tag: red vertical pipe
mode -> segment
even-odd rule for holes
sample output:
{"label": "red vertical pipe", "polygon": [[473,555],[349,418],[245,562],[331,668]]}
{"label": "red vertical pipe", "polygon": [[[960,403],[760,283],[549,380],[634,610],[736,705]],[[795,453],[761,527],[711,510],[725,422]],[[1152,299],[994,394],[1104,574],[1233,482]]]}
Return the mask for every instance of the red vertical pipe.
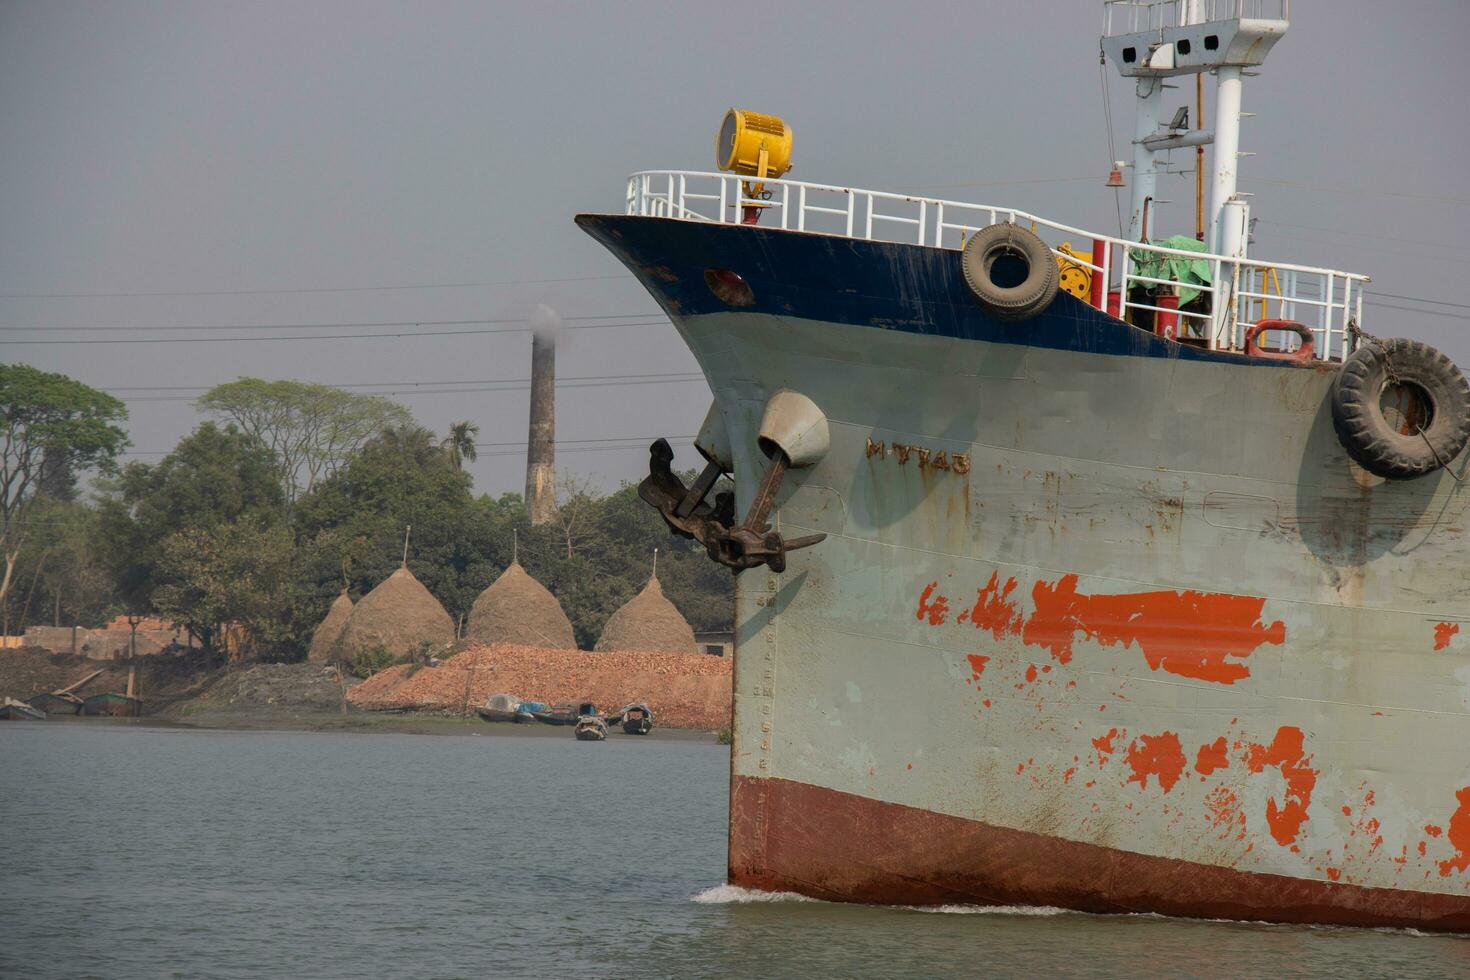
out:
{"label": "red vertical pipe", "polygon": [[1102,270],[1107,254],[1107,243],[1099,238],[1093,240],[1092,264],[1098,268],[1093,271],[1091,294],[1091,305],[1099,309],[1104,309],[1104,299],[1107,287]]}
{"label": "red vertical pipe", "polygon": [[1175,294],[1163,294],[1155,297],[1155,304],[1162,309],[1155,313],[1155,333],[1170,339],[1178,339],[1178,324],[1180,318],[1178,312],[1162,312],[1162,310],[1176,311],[1179,306],[1179,297]]}

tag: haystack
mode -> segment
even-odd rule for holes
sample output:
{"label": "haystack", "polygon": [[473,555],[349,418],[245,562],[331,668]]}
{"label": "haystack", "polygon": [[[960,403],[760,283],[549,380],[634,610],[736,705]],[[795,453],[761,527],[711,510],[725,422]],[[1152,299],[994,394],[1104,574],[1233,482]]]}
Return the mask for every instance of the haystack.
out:
{"label": "haystack", "polygon": [[357,603],[343,628],[336,647],[337,658],[350,663],[359,653],[381,646],[395,656],[402,657],[424,642],[448,646],[456,639],[454,622],[441,605],[406,567],[402,566]]}
{"label": "haystack", "polygon": [[464,638],[483,644],[510,644],[561,649],[577,649],[572,625],[554,596],[527,573],[516,559],[504,572],[480,594],[472,606]]}
{"label": "haystack", "polygon": [[609,619],[595,647],[598,652],[624,651],[647,651],[697,653],[696,641],[691,627],[670,600],[665,597],[655,573],[640,593],[617,610]]}
{"label": "haystack", "polygon": [[331,605],[325,617],[314,632],[310,643],[308,660],[314,662],[325,662],[331,660],[333,653],[344,627],[354,608],[345,588]]}

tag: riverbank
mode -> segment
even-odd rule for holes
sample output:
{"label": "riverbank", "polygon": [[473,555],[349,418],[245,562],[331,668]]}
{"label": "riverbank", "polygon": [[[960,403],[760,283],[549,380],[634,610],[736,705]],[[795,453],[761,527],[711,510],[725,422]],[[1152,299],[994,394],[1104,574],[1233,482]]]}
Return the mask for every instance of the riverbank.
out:
{"label": "riverbank", "polygon": [[[489,723],[477,717],[458,717],[414,712],[394,713],[351,710],[345,715],[338,710],[320,709],[227,708],[191,703],[184,710],[132,719],[103,717],[55,716],[42,723],[75,727],[114,727],[256,732],[294,732],[476,736],[572,739],[570,727],[539,724]],[[717,742],[718,732],[660,726],[646,739]],[[612,733],[611,739],[632,741],[640,737]]]}
{"label": "riverbank", "polygon": [[[729,723],[730,677],[728,660],[692,655],[608,654],[501,647],[469,649],[437,667],[397,666],[365,681],[320,663],[230,663],[200,654],[105,662],[36,650],[5,651],[0,657],[0,694],[23,700],[87,680],[77,693],[124,692],[131,671],[142,701],[142,718],[128,720],[167,726],[240,730],[392,732],[419,734],[558,734],[570,738],[566,728],[541,725],[488,724],[474,712],[490,693],[509,692],[547,702],[591,700],[607,711],[631,702],[646,702],[654,709],[657,733],[680,731],[705,739]],[[99,719],[58,716],[50,720],[106,724]]]}

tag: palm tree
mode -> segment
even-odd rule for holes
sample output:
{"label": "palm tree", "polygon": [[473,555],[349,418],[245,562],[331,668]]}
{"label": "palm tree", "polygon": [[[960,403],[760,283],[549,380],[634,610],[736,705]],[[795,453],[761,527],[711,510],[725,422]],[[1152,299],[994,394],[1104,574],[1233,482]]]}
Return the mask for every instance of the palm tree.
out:
{"label": "palm tree", "polygon": [[480,426],[467,420],[453,423],[449,426],[449,433],[441,443],[448,456],[451,463],[456,469],[463,469],[464,461],[473,462],[478,458],[475,440],[480,431]]}
{"label": "palm tree", "polygon": [[432,432],[416,423],[407,425],[385,427],[370,445],[374,445],[381,450],[411,458],[420,466],[426,466],[436,462],[443,462],[447,457],[436,442]]}

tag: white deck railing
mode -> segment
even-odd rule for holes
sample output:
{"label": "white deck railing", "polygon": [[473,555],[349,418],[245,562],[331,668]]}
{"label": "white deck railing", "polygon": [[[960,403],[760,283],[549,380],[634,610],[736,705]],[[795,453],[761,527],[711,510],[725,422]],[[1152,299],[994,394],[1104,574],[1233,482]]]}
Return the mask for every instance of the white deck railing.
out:
{"label": "white deck railing", "polygon": [[[1362,322],[1362,285],[1368,276],[1309,266],[1233,258],[1133,242],[1065,225],[1014,209],[787,180],[766,179],[760,200],[747,197],[745,179],[732,174],[685,171],[645,171],[628,178],[626,205],[627,214],[733,224],[742,223],[745,208],[760,207],[762,227],[959,250],[969,234],[1000,221],[1024,225],[1042,237],[1058,256],[1087,270],[1106,288],[1092,288],[1091,304],[1130,320],[1134,311],[1152,311],[1159,320],[1177,316],[1180,334],[1201,341],[1212,350],[1242,350],[1246,330],[1262,319],[1299,320],[1313,332],[1316,357],[1340,361],[1356,343],[1351,327]],[[1201,305],[1209,311],[1171,309],[1133,297],[1136,286],[1176,286],[1174,281],[1141,275],[1138,253],[1208,262],[1212,272],[1210,284],[1185,284],[1211,298]],[[1077,250],[1068,254],[1057,247],[1065,236]],[[1272,343],[1286,343],[1290,333]]]}
{"label": "white deck railing", "polygon": [[1162,30],[1194,24],[1239,19],[1290,20],[1290,0],[1104,0],[1105,17],[1103,33],[1105,37]]}

